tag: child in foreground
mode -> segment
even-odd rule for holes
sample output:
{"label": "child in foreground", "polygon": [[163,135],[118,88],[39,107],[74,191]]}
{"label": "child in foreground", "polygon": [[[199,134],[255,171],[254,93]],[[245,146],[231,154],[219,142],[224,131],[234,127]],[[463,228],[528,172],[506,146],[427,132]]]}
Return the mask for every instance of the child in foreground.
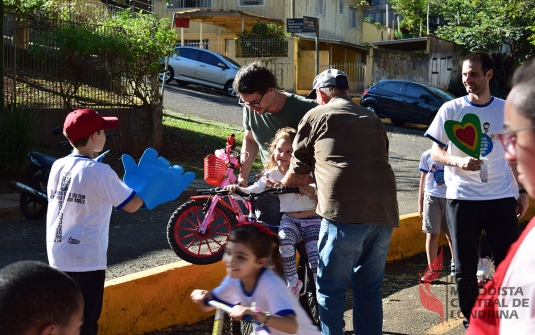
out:
{"label": "child in foreground", "polygon": [[[280,246],[279,250],[282,257],[282,264],[287,285],[294,296],[298,297],[303,284],[298,278],[296,270],[296,256],[295,247],[300,240],[304,241],[309,263],[315,279],[317,274],[318,258],[318,237],[321,224],[321,220],[316,213],[317,200],[315,187],[311,185],[300,186],[300,194],[280,194],[280,210],[284,213],[278,229],[278,233],[280,240]],[[246,193],[259,192],[269,187],[283,186],[280,183],[289,168],[293,150],[292,145],[297,130],[289,127],[279,129],[269,147],[270,155],[262,178],[254,184],[246,188],[235,185],[226,186],[225,189],[232,191],[238,189]]]}
{"label": "child in foreground", "polygon": [[35,261],[19,261],[0,269],[0,334],[19,335],[30,335],[34,334],[45,335],[53,334],[64,335],[79,335],[81,326],[83,322],[83,298],[75,282],[66,274],[43,263]]}
{"label": "child in foreground", "polygon": [[[298,302],[285,287],[285,283],[281,276],[280,254],[278,250],[279,242],[277,235],[267,228],[257,223],[246,223],[237,226],[231,233],[225,249],[223,260],[226,269],[227,275],[219,286],[211,291],[203,290],[194,290],[191,295],[192,301],[198,304],[203,311],[211,311],[213,307],[205,305],[204,301],[208,298],[235,305],[229,313],[230,317],[236,320],[241,320],[245,315],[249,315],[254,319],[255,333],[276,335],[291,334],[321,334],[314,325]],[[267,264],[273,264],[275,268],[271,270],[267,268]]]}

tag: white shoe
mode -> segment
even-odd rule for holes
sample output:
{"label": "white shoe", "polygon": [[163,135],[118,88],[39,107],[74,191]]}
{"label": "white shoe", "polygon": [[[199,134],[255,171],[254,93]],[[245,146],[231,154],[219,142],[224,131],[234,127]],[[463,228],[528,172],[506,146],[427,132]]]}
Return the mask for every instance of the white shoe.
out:
{"label": "white shoe", "polygon": [[477,275],[478,282],[484,282],[490,278],[494,273],[495,272],[495,268],[492,260],[488,257],[484,258],[480,258],[478,265],[477,271],[476,275]]}

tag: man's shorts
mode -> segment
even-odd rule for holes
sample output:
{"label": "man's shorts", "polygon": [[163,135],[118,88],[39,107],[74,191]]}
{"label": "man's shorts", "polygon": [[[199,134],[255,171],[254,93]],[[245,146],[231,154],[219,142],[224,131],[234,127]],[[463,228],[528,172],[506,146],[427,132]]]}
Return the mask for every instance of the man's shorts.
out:
{"label": "man's shorts", "polygon": [[449,235],[449,230],[447,225],[446,212],[447,198],[441,198],[428,195],[424,195],[424,205],[423,218],[422,231],[426,233],[438,234],[442,231]]}

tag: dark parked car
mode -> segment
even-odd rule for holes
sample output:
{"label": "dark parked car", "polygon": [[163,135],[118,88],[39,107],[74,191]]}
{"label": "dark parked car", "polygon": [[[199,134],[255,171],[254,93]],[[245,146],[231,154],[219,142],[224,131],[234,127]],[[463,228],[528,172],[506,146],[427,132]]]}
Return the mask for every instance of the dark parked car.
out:
{"label": "dark parked car", "polygon": [[402,125],[406,122],[410,122],[429,125],[433,120],[437,112],[444,102],[455,99],[453,95],[441,89],[431,86],[408,81],[396,80],[382,80],[363,92],[360,103],[364,107],[375,112],[380,117],[389,117],[394,125]]}
{"label": "dark parked car", "polygon": [[[229,96],[237,96],[232,87],[232,84],[240,65],[233,60],[221,54],[204,49],[193,47],[181,46],[175,48],[175,53],[169,59],[168,70],[165,77],[166,83],[176,79],[177,84],[186,85],[190,83],[221,89]],[[159,74],[160,81],[163,80],[164,75],[162,70]]]}

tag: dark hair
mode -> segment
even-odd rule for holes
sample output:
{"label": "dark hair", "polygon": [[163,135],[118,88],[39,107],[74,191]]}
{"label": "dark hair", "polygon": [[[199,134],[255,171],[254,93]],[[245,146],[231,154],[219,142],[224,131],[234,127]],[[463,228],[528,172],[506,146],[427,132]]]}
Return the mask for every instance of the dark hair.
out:
{"label": "dark hair", "polygon": [[62,327],[67,325],[72,315],[81,308],[82,297],[79,289],[75,282],[66,274],[44,263],[35,261],[21,261],[9,265],[0,270],[0,325],[2,334],[21,335],[40,323],[47,322],[55,324]]}
{"label": "dark hair", "polygon": [[267,92],[271,88],[276,88],[276,80],[273,74],[265,67],[258,60],[249,64],[242,66],[237,73],[233,83],[233,89],[239,94],[252,94],[256,93],[263,94]]}
{"label": "dark hair", "polygon": [[[84,138],[74,142],[72,142],[72,144],[75,148],[84,147],[88,142],[91,135]],[[63,133],[64,135],[68,140],[69,138],[66,132],[64,130]],[[100,136],[100,131],[102,130],[97,130],[97,132]]]}
{"label": "dark hair", "polygon": [[485,52],[474,52],[469,54],[463,58],[463,64],[465,61],[476,62],[480,62],[483,73],[485,75],[488,71],[493,69],[494,65],[492,57],[487,53]]}
{"label": "dark hair", "polygon": [[236,243],[241,243],[243,244],[252,251],[256,258],[270,258],[273,269],[272,270],[281,276],[283,275],[283,271],[280,253],[279,250],[279,240],[278,235],[268,230],[270,229],[258,223],[252,223],[250,224],[244,224],[238,226],[232,230],[229,237],[229,241]]}
{"label": "dark hair", "polygon": [[535,125],[535,62],[533,59],[526,62],[515,71],[512,80],[512,86],[515,92],[514,93],[513,101],[516,111],[531,121],[531,125]]}

